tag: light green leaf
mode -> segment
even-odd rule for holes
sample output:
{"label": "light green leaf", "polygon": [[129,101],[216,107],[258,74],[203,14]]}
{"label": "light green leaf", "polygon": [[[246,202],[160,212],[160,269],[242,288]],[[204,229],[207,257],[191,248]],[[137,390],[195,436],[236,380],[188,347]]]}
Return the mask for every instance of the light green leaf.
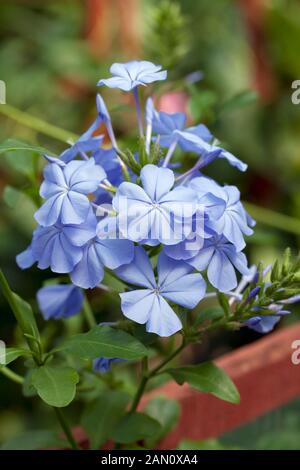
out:
{"label": "light green leaf", "polygon": [[19,150],[24,151],[28,151],[41,154],[48,153],[48,152],[45,148],[38,146],[30,144],[25,143],[15,139],[8,139],[1,143],[0,144],[0,154],[3,153]]}
{"label": "light green leaf", "polygon": [[60,438],[57,434],[51,431],[41,430],[37,430],[35,431],[29,431],[25,434],[16,437],[8,441],[1,446],[0,450],[39,450],[49,448],[64,448],[69,447],[68,443],[64,439]]}
{"label": "light green leaf", "polygon": [[256,102],[258,97],[258,95],[256,91],[252,90],[244,90],[235,95],[223,104],[221,108],[221,112],[227,111],[231,111],[237,109],[239,109],[252,104]]}
{"label": "light green leaf", "polygon": [[132,443],[138,441],[142,439],[150,438],[154,438],[161,433],[161,427],[158,421],[157,421],[143,413],[136,412],[131,414],[127,415],[118,423],[117,427],[111,436],[114,441],[121,443],[127,444]]}
{"label": "light green leaf", "polygon": [[92,449],[99,449],[102,444],[107,440],[108,440],[120,418],[124,413],[130,397],[126,392],[110,390],[100,394],[96,401],[93,402],[88,405],[84,412],[82,420],[82,424],[86,431],[89,437]]}
{"label": "light green leaf", "polygon": [[65,407],[74,399],[76,391],[76,385],[79,381],[79,377],[75,369],[68,367],[63,367],[43,366],[33,371],[31,379],[32,383],[41,399],[49,405],[56,407]]}
{"label": "light green leaf", "polygon": [[226,446],[224,445],[216,439],[200,440],[183,439],[179,444],[178,449],[179,450],[230,450],[234,450],[238,448],[236,447]]}
{"label": "light green leaf", "polygon": [[233,403],[239,403],[240,398],[238,390],[225,371],[219,368],[214,364],[210,362],[206,362],[199,365],[186,366],[167,370],[165,372],[169,373],[180,386],[185,382],[194,388],[205,393],[210,393],[223,400]]}
{"label": "light green leaf", "polygon": [[147,440],[147,447],[154,447],[155,442],[159,441],[161,439],[171,431],[175,426],[180,416],[180,407],[176,400],[169,399],[163,396],[158,396],[148,402],[145,408],[145,412],[151,417],[158,421],[161,426],[161,432],[155,436],[155,440],[151,438]]}
{"label": "light green leaf", "polygon": [[3,353],[4,358],[3,356],[4,361],[1,361],[0,366],[1,368],[1,365],[6,365],[6,366],[17,359],[18,358],[22,356],[31,356],[31,352],[28,350],[21,348],[6,348],[4,355]]}
{"label": "light green leaf", "polygon": [[87,333],[80,334],[72,337],[64,343],[60,349],[64,350],[78,357],[89,359],[94,359],[98,357],[117,358],[132,360],[142,358],[148,354],[148,350],[142,343],[126,332],[106,326],[96,326]]}
{"label": "light green leaf", "polygon": [[40,350],[39,346],[40,342],[40,337],[38,329],[35,318],[30,305],[21,298],[11,290],[4,275],[0,269],[0,285],[3,293],[11,308],[32,352],[38,355],[40,354]]}

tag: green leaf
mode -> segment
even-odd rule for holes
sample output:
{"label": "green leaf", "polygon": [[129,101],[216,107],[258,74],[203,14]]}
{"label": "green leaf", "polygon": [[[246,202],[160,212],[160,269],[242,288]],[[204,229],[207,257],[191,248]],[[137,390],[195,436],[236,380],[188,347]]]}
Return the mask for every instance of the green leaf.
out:
{"label": "green leaf", "polygon": [[148,415],[158,421],[161,426],[161,430],[154,439],[151,438],[147,440],[147,447],[154,447],[155,442],[159,441],[173,429],[177,422],[180,416],[180,407],[176,400],[169,399],[163,396],[158,396],[146,404],[145,410]]}
{"label": "green leaf", "polygon": [[126,332],[106,326],[96,326],[87,333],[80,334],[72,337],[63,344],[61,348],[78,357],[89,359],[94,359],[98,357],[117,358],[132,360],[142,358],[148,354],[148,350],[142,343]]}
{"label": "green leaf", "polygon": [[3,360],[0,364],[0,368],[2,364],[3,365],[7,365],[6,366],[17,359],[18,358],[22,356],[31,356],[31,352],[28,350],[21,348],[6,348],[5,352],[3,355],[4,363]]}
{"label": "green leaf", "polygon": [[225,314],[228,316],[230,315],[231,311],[228,299],[226,295],[225,294],[221,292],[217,292],[217,296],[220,304],[223,309]]}
{"label": "green leaf", "polygon": [[25,143],[15,139],[8,139],[1,143],[0,144],[0,154],[3,153],[19,150],[24,151],[28,151],[38,153],[40,154],[49,153],[46,148]]}
{"label": "green leaf", "polygon": [[114,429],[121,417],[124,413],[130,397],[126,392],[110,390],[100,394],[96,401],[93,402],[88,405],[84,412],[82,420],[82,424],[86,431],[89,437],[92,449],[99,449],[101,445],[107,441],[114,430]]}
{"label": "green leaf", "polygon": [[65,407],[74,399],[76,391],[76,385],[79,381],[79,377],[75,369],[68,367],[63,367],[43,366],[35,369],[32,375],[31,381],[41,399],[49,405],[56,407]]}
{"label": "green leaf", "polygon": [[195,319],[193,326],[196,327],[207,321],[212,321],[217,320],[223,317],[225,315],[224,314],[223,310],[219,307],[211,307],[213,308],[208,308],[203,310],[198,313]]}
{"label": "green leaf", "polygon": [[143,439],[150,438],[154,438],[161,433],[161,427],[158,421],[157,421],[143,413],[136,412],[125,416],[118,424],[116,429],[112,434],[111,438],[115,441],[119,443],[129,444]]}
{"label": "green leaf", "polygon": [[219,368],[214,364],[210,362],[206,362],[199,365],[186,366],[172,369],[167,369],[165,372],[169,373],[180,386],[185,382],[194,388],[205,393],[210,393],[223,400],[233,403],[239,403],[240,398],[238,390],[225,371]]}
{"label": "green leaf", "polygon": [[10,306],[23,333],[32,352],[36,354],[36,355],[40,355],[40,337],[38,329],[33,312],[32,311],[31,306],[11,290],[4,275],[0,269],[0,285],[3,293]]}
{"label": "green leaf", "polygon": [[257,101],[258,95],[256,91],[252,90],[245,90],[235,95],[223,104],[220,111],[222,112],[226,112],[245,107],[254,103]]}
{"label": "green leaf", "polygon": [[33,431],[29,431],[22,435],[16,437],[8,441],[1,446],[0,450],[34,450],[58,447],[59,448],[69,447],[67,441],[61,438],[55,433],[51,431],[41,430],[37,430]]}
{"label": "green leaf", "polygon": [[35,388],[32,383],[32,375],[35,370],[36,369],[31,368],[29,369],[28,369],[24,377],[24,381],[22,385],[22,392],[25,398],[26,397],[32,397],[37,395],[37,392]]}
{"label": "green leaf", "polygon": [[238,449],[235,447],[225,446],[217,440],[215,439],[202,440],[198,440],[184,439],[179,443],[178,450],[221,450]]}
{"label": "green leaf", "polygon": [[211,110],[211,108],[215,105],[217,101],[217,97],[215,93],[211,91],[201,91],[193,94],[189,102],[189,109],[191,113],[194,120],[196,120],[203,116],[204,113]]}

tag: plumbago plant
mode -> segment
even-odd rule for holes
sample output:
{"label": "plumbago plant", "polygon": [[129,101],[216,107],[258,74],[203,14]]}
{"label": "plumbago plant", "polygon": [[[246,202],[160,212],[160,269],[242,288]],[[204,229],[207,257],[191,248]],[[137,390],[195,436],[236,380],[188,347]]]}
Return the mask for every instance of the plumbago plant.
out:
{"label": "plumbago plant", "polygon": [[[22,385],[25,396],[37,396],[54,409],[64,432],[64,439],[49,431],[38,432],[36,442],[30,433],[30,447],[61,446],[79,448],[62,410],[74,401],[84,403],[83,410],[74,404],[75,421],[84,428],[89,437],[91,448],[98,448],[109,440],[115,443],[116,448],[129,448],[138,444],[150,449],[175,425],[180,413],[179,405],[166,397],[157,397],[141,408],[140,403],[147,388],[157,386],[166,378],[234,403],[239,403],[239,393],[228,375],[211,362],[181,366],[174,360],[189,344],[201,342],[204,335],[217,328],[238,329],[246,326],[262,333],[270,331],[283,315],[288,314],[287,306],[299,300],[300,270],[300,257],[293,258],[287,249],[283,261],[267,267],[249,267],[243,250],[245,246],[244,236],[252,234],[254,222],[241,204],[239,190],[233,186],[219,184],[203,173],[206,166],[214,160],[223,159],[241,171],[246,171],[246,164],[225,150],[204,124],[188,127],[184,113],[169,114],[157,111],[151,97],[147,98],[144,113],[138,90],[153,82],[166,79],[167,73],[161,67],[146,61],[134,61],[125,64],[117,63],[111,67],[112,77],[100,80],[98,85],[133,92],[139,132],[136,148],[124,149],[118,145],[108,110],[101,96],[96,97],[97,117],[87,131],[58,157],[47,154],[40,191],[42,203],[35,213],[37,224],[30,246],[16,257],[19,268],[26,269],[36,263],[39,269],[48,269],[62,276],[49,280],[37,293],[37,302],[44,321],[65,319],[83,313],[86,327],[80,334],[45,339],[44,328],[40,330],[30,305],[12,292],[3,273],[0,278],[3,292],[15,316],[24,339],[23,343],[7,349],[5,363],[0,370],[8,378]],[[87,296],[93,290],[93,297],[99,294],[120,300],[119,317],[116,322],[104,323],[94,315]],[[24,358],[26,374],[22,377],[7,366],[18,358]],[[187,171],[182,170],[184,151],[196,156],[194,166]],[[201,309],[201,300],[214,297],[218,307]],[[103,124],[111,143],[111,147],[103,146],[104,136],[96,133]],[[125,375],[132,377],[134,372],[138,376],[138,384],[124,381]],[[238,283],[237,272],[241,275]]]}

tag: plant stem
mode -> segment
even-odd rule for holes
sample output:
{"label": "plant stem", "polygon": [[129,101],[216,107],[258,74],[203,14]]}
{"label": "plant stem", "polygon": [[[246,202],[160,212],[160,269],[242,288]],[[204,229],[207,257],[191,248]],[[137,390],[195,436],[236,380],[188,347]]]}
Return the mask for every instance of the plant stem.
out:
{"label": "plant stem", "polygon": [[16,108],[10,105],[6,104],[0,106],[0,112],[9,118],[19,123],[36,131],[60,141],[67,143],[71,139],[76,141],[79,137],[75,134],[48,123],[41,119],[31,115]]}
{"label": "plant stem", "polygon": [[247,202],[243,202],[246,209],[258,222],[296,235],[300,235],[300,220],[296,218],[292,217],[273,211],[269,209],[263,208]]}
{"label": "plant stem", "polygon": [[54,410],[57,418],[64,432],[66,437],[69,442],[72,449],[75,450],[79,450],[79,449],[73,435],[71,430],[60,408],[54,407],[53,408]]}
{"label": "plant stem", "polygon": [[87,325],[91,328],[95,327],[97,324],[97,323],[92,310],[90,306],[89,302],[86,296],[84,297],[83,306],[83,312]]}
{"label": "plant stem", "polygon": [[5,366],[0,366],[0,372],[5,376],[14,382],[20,384],[18,385],[22,385],[24,382],[24,381],[23,377],[17,374],[7,367]]}
{"label": "plant stem", "polygon": [[143,123],[142,116],[140,101],[139,96],[138,87],[135,87],[133,90],[134,99],[135,103],[137,116],[138,124],[139,129],[140,137],[144,137]]}
{"label": "plant stem", "polygon": [[183,337],[183,339],[181,345],[177,348],[164,360],[155,368],[151,371],[150,376],[150,378],[154,377],[159,371],[173,359],[185,348],[186,344],[186,343]]}
{"label": "plant stem", "polygon": [[133,400],[132,404],[130,408],[129,413],[133,413],[137,408],[143,395],[144,391],[149,380],[153,378],[161,369],[173,359],[183,350],[186,345],[185,341],[183,338],[181,345],[177,348],[164,360],[155,368],[151,371],[148,372],[148,362],[146,357],[143,361],[143,372],[141,380]]}

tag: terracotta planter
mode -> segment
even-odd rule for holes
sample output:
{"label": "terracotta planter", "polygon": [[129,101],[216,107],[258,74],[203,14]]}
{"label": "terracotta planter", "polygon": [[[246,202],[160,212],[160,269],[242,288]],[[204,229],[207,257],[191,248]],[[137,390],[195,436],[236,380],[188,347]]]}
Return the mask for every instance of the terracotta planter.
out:
{"label": "terracotta planter", "polygon": [[[300,395],[300,365],[294,365],[291,360],[292,348],[292,342],[300,338],[300,323],[277,331],[249,345],[240,348],[219,358],[215,362],[227,371],[239,389],[241,396],[241,403],[237,406],[220,400],[210,395],[201,393],[192,389],[187,385],[180,386],[173,382],[169,382],[160,388],[147,394],[141,404],[141,410],[149,400],[158,395],[163,395],[177,400],[181,406],[181,418],[175,429],[158,444],[157,449],[175,449],[179,441],[184,438],[197,439],[206,439],[217,436],[270,411],[284,404]],[[88,439],[80,427],[73,429],[81,448],[88,448]],[[107,448],[111,448],[108,444]]]}

